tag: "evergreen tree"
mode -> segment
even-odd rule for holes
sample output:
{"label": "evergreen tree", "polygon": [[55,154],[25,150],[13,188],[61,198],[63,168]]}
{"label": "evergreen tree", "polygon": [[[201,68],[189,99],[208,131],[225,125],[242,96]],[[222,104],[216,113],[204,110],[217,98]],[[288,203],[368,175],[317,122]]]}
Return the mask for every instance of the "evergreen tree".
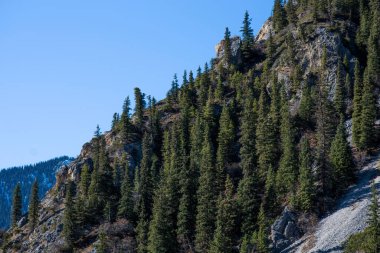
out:
{"label": "evergreen tree", "polygon": [[196,220],[196,228],[195,247],[198,252],[206,252],[209,250],[210,244],[213,238],[213,232],[215,227],[216,203],[218,194],[217,191],[217,183],[215,182],[216,174],[216,170],[214,164],[214,151],[209,129],[207,125],[204,134],[203,149],[202,147],[201,156],[200,171],[199,186],[197,194],[198,200]]}
{"label": "evergreen tree", "polygon": [[356,60],[355,69],[354,91],[353,107],[352,122],[352,139],[354,144],[358,147],[360,144],[360,134],[361,128],[360,130],[361,120],[361,110],[362,104],[361,106],[362,94],[362,83],[360,71],[360,64],[358,60]]}
{"label": "evergreen tree", "polygon": [[344,87],[341,74],[341,66],[340,61],[337,68],[336,79],[336,86],[335,91],[334,102],[335,108],[339,115],[340,114],[345,114],[345,107],[346,109],[345,102],[345,96]]}
{"label": "evergreen tree", "polygon": [[373,182],[371,188],[371,203],[369,213],[369,219],[368,219],[370,235],[371,238],[369,239],[373,252],[379,252],[380,250],[380,230],[379,203],[378,196],[376,187],[375,182]]}
{"label": "evergreen tree", "polygon": [[289,111],[289,107],[287,98],[284,89],[282,93],[281,122],[281,139],[282,155],[280,159],[279,168],[277,174],[277,181],[276,179],[277,187],[277,192],[279,197],[284,197],[288,194],[294,196],[295,192],[295,186],[297,175],[297,169],[296,150],[294,136],[293,126],[291,116]]}
{"label": "evergreen tree", "polygon": [[351,183],[354,176],[354,165],[352,156],[351,149],[348,142],[345,128],[343,116],[341,116],[341,120],[339,125],[335,136],[332,142],[329,156],[331,161],[335,181],[335,185],[339,186],[340,189],[336,190],[342,190],[346,188]]}
{"label": "evergreen tree", "polygon": [[224,41],[224,48],[223,46],[224,52],[224,57],[225,61],[229,67],[232,63],[232,51],[231,47],[232,45],[231,38],[231,34],[228,28],[228,27],[225,28]]}
{"label": "evergreen tree", "polygon": [[286,23],[286,15],[284,7],[283,0],[275,0],[274,3],[272,19],[273,19],[273,26],[276,32],[278,32],[285,27]]}
{"label": "evergreen tree", "polygon": [[264,210],[263,204],[260,208],[260,211],[258,217],[258,222],[259,228],[257,232],[253,235],[254,244],[258,253],[266,253],[270,252],[269,250],[269,246],[267,230],[267,220],[266,213]]}
{"label": "evergreen tree", "polygon": [[74,189],[73,182],[69,182],[67,185],[65,199],[65,207],[63,221],[63,233],[65,240],[66,243],[69,248],[72,248],[74,243],[75,237],[75,221],[74,210],[73,199]]}
{"label": "evergreen tree", "polygon": [[121,115],[120,123],[121,129],[121,134],[123,143],[124,143],[128,140],[130,133],[131,129],[130,114],[130,102],[129,95],[125,100],[123,106],[123,111]]}
{"label": "evergreen tree", "polygon": [[236,200],[234,197],[233,188],[233,184],[230,178],[228,176],[226,180],[225,191],[224,196],[220,195],[218,202],[218,210],[216,222],[216,228],[213,241],[209,253],[230,253],[234,252],[234,240],[236,235],[237,225],[237,205]]}
{"label": "evergreen tree", "polygon": [[374,87],[370,80],[369,72],[366,68],[364,75],[364,80],[363,93],[361,103],[360,131],[359,147],[362,149],[366,149],[370,147],[373,143],[374,129],[374,124],[376,117],[376,102],[374,94]]}
{"label": "evergreen tree", "polygon": [[119,203],[117,215],[120,218],[124,218],[133,221],[134,217],[134,211],[133,213],[134,207],[133,208],[134,203],[133,200],[132,183],[130,179],[129,168],[128,162],[126,162],[125,170],[121,188],[121,197]]}
{"label": "evergreen tree", "polygon": [[138,246],[137,249],[138,253],[143,253],[147,252],[149,222],[152,210],[151,211],[151,206],[153,202],[153,182],[151,170],[152,160],[151,161],[152,156],[151,141],[149,134],[145,133],[143,138],[142,147],[142,157],[139,174],[138,193],[137,191],[138,197],[135,205],[136,207],[139,218],[136,230],[137,234],[136,238]]}
{"label": "evergreen tree", "polygon": [[300,101],[299,114],[300,118],[304,121],[310,124],[313,120],[314,114],[314,106],[315,106],[312,98],[312,94],[311,87],[307,84],[303,87],[302,92],[302,96]]}
{"label": "evergreen tree", "polygon": [[142,94],[140,89],[136,87],[134,90],[135,102],[135,120],[136,126],[140,129],[141,129],[143,122],[143,112],[145,105],[144,99],[144,95]]}
{"label": "evergreen tree", "polygon": [[98,237],[98,242],[96,246],[96,252],[99,253],[106,253],[107,251],[107,242],[106,244],[107,237],[105,232],[102,228],[99,232]]}
{"label": "evergreen tree", "polygon": [[240,30],[242,34],[242,40],[241,51],[242,49],[243,60],[244,64],[248,64],[249,65],[253,56],[254,44],[254,40],[253,29],[251,28],[251,24],[252,20],[249,15],[248,11],[246,11],[244,16],[243,25]]}
{"label": "evergreen tree", "polygon": [[298,200],[298,205],[301,210],[305,212],[310,211],[314,204],[314,195],[315,191],[314,186],[314,182],[312,170],[312,159],[310,147],[307,137],[303,137],[301,141],[300,156],[299,154],[300,162],[300,173],[299,177]]}
{"label": "evergreen tree", "polygon": [[297,7],[293,1],[294,0],[288,0],[286,4],[286,9],[287,19],[288,23],[296,24],[297,20],[296,7]]}
{"label": "evergreen tree", "polygon": [[226,167],[231,160],[232,148],[233,143],[234,145],[234,136],[235,138],[234,125],[230,115],[230,111],[229,106],[225,105],[222,110],[219,123],[220,127],[218,137],[218,145],[216,161],[217,172],[216,177],[217,175],[217,186],[219,191],[223,191],[224,184],[225,180],[226,171]]}
{"label": "evergreen tree", "polygon": [[119,123],[120,117],[119,119],[119,115],[118,113],[114,113],[112,122],[111,129],[114,130],[116,129]]}
{"label": "evergreen tree", "polygon": [[29,200],[28,217],[28,223],[31,231],[35,230],[34,229],[38,224],[39,214],[38,216],[40,201],[39,202],[38,190],[39,192],[38,182],[39,181],[35,180],[32,186],[31,193]]}
{"label": "evergreen tree", "polygon": [[256,137],[255,137],[257,114],[257,103],[247,98],[244,108],[241,126],[241,135],[240,142],[241,146],[240,153],[241,163],[240,163],[243,173],[243,177],[239,184],[238,193],[238,203],[242,218],[241,225],[241,232],[246,235],[251,235],[254,230],[258,213],[259,199],[259,194],[256,162],[255,141]]}
{"label": "evergreen tree", "polygon": [[21,188],[20,183],[17,183],[13,193],[12,203],[11,218],[11,222],[12,227],[16,227],[17,226],[17,222],[21,219],[22,215],[22,201]]}

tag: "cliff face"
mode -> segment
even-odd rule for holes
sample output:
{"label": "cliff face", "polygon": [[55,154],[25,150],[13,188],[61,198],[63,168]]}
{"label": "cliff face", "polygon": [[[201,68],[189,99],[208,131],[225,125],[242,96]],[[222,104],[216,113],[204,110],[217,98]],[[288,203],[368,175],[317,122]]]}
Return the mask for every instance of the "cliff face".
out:
{"label": "cliff face", "polygon": [[[296,28],[291,25],[277,34],[273,34],[275,48],[272,69],[277,75],[279,81],[283,81],[288,93],[295,93],[291,98],[291,108],[293,115],[297,113],[303,86],[311,84],[315,74],[321,67],[323,50],[326,46],[329,57],[326,68],[327,76],[326,85],[329,91],[330,99],[334,97],[337,78],[336,74],[339,59],[346,57],[349,63],[348,67],[343,70],[342,77],[348,72],[352,73],[355,58],[350,45],[355,36],[356,27],[348,22],[338,22],[332,23],[304,23]],[[94,139],[84,145],[80,154],[71,164],[65,165],[57,172],[55,185],[42,200],[39,216],[39,224],[34,231],[30,232],[25,222],[20,223],[19,227],[13,231],[8,239],[10,243],[8,252],[57,252],[64,244],[62,232],[63,228],[64,198],[67,182],[72,181],[78,183],[81,170],[84,164],[90,164],[94,146]],[[112,223],[104,223],[100,225],[86,225],[86,236],[80,239],[82,247],[79,252],[94,252],[94,247],[97,243],[100,230],[107,231],[109,241],[115,251],[119,250],[123,252],[135,252],[135,228],[126,220],[122,220]],[[115,162],[116,158],[120,159],[125,156],[132,168],[137,164],[137,158],[141,151],[141,137],[138,133],[129,143],[123,146],[119,145],[121,136],[111,131],[103,134],[111,166]],[[265,55],[265,45],[270,38],[270,32],[272,28],[272,22],[268,20],[258,34],[256,38],[257,50],[261,55]],[[161,122],[164,128],[174,121],[178,120],[178,115],[174,110],[166,110],[167,101],[158,102],[161,118]],[[303,77],[299,87],[291,87],[291,81],[295,71],[291,66],[290,62],[294,62],[301,68]],[[241,40],[237,37],[232,39],[232,53],[238,63],[241,59],[240,50]],[[292,233],[291,237],[283,247],[295,240],[307,231],[298,228],[296,233]],[[217,59],[223,59],[223,41],[216,46]],[[255,72],[261,72],[264,64],[258,63],[255,67]],[[349,112],[351,106],[351,99],[347,99],[346,104]],[[292,44],[288,41],[288,36],[293,37]],[[297,220],[290,220],[298,227]],[[287,234],[278,236],[289,237]]]}

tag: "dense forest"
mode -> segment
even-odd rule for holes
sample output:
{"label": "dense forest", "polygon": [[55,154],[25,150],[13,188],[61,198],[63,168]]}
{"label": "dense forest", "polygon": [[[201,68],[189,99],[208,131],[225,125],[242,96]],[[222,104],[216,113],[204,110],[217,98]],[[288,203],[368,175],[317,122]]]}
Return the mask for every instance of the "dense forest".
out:
{"label": "dense forest", "polygon": [[[380,0],[312,0],[287,1],[275,0],[265,39],[255,38],[248,12],[244,16],[240,37],[232,37],[227,27],[217,57],[194,73],[185,71],[181,81],[175,76],[165,99],[158,102],[135,87],[135,107],[132,115],[130,98],[125,99],[122,114],[114,113],[111,131],[102,134],[98,126],[91,142],[86,144],[80,156],[59,189],[64,192],[64,212],[61,217],[63,243],[55,244],[55,250],[64,252],[79,251],[94,246],[97,252],[132,252],[145,253],[194,252],[227,253],[272,252],[281,251],[273,245],[270,227],[285,208],[301,215],[308,222],[299,228],[299,233],[307,233],[312,227],[311,221],[320,218],[333,207],[336,200],[356,179],[356,173],[365,156],[376,152],[379,144],[379,133],[376,122],[379,115],[378,103],[380,83]],[[380,231],[377,193],[374,187],[369,227],[364,233],[352,238],[347,251],[355,252],[355,240],[363,241],[365,252],[379,252]],[[5,240],[4,249],[23,248],[10,240]],[[316,56],[306,61],[302,57],[316,51]],[[26,230],[32,233],[36,224]],[[303,45],[317,45],[312,48]]]}
{"label": "dense forest", "polygon": [[49,189],[50,190],[55,183],[55,173],[65,162],[68,163],[74,159],[64,156],[31,165],[29,165],[18,167],[14,167],[0,170],[0,228],[6,228],[10,226],[11,215],[12,193],[18,183],[20,184],[20,188],[22,199],[21,198],[22,208],[22,213],[26,213],[29,200],[31,186],[36,179],[40,186],[39,195],[41,199]]}

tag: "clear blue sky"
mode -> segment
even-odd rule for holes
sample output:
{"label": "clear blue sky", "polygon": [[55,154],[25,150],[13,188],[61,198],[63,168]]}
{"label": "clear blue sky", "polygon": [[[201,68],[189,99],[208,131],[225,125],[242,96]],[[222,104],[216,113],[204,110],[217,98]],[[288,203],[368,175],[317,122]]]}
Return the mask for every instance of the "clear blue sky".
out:
{"label": "clear blue sky", "polygon": [[225,27],[229,27],[233,35],[239,35],[244,12],[248,10],[253,18],[253,27],[256,34],[265,20],[270,16],[273,1],[223,0],[214,1],[194,0],[137,1],[123,0],[32,0],[5,0],[0,3],[0,168],[32,163],[62,155],[78,156],[83,144],[91,138],[98,123],[103,131],[109,129],[113,113],[121,110],[124,98],[129,94],[133,100],[133,88],[137,86],[144,92],[160,99],[164,97],[175,72],[181,77],[184,69],[193,70],[215,56],[214,47],[223,36]]}

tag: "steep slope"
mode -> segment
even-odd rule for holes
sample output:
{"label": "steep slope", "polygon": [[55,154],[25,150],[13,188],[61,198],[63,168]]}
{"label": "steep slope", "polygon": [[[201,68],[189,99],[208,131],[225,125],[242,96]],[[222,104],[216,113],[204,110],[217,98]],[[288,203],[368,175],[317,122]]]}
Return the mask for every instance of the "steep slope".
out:
{"label": "steep slope", "polygon": [[377,190],[380,190],[380,173],[379,169],[380,163],[380,154],[375,157],[370,158],[368,162],[358,174],[358,180],[357,184],[349,188],[339,201],[334,210],[319,222],[315,228],[315,231],[312,231],[301,238],[288,248],[282,251],[283,253],[290,252],[295,252],[299,253],[308,252],[343,252],[344,243],[346,242],[350,235],[352,235],[362,231],[366,228],[368,219],[368,209],[371,202],[371,183],[375,182]]}
{"label": "steep slope", "polygon": [[66,156],[56,158],[32,165],[28,165],[20,167],[14,167],[0,170],[0,228],[7,228],[10,223],[10,212],[12,197],[12,192],[18,182],[21,186],[23,213],[27,212],[27,206],[29,201],[30,189],[34,180],[37,180],[39,184],[40,190],[39,194],[41,198],[55,185],[55,175],[59,168],[69,163],[74,159]]}
{"label": "steep slope", "polygon": [[[112,130],[102,135],[98,128],[93,139],[85,145],[75,161],[59,170],[55,186],[42,201],[37,228],[32,229],[26,224],[9,231],[5,244],[6,252],[93,252],[96,247],[106,249],[111,252],[195,252],[210,252],[209,247],[215,252],[236,252],[240,246],[243,253],[259,247],[261,252],[270,251],[268,227],[282,212],[288,215],[288,210],[305,214],[307,218],[322,216],[333,207],[340,194],[353,180],[349,175],[354,173],[352,154],[345,137],[351,119],[353,95],[354,63],[360,55],[355,40],[358,24],[345,17],[333,19],[329,17],[313,18],[309,10],[300,8],[297,24],[291,23],[280,28],[274,17],[266,22],[254,42],[253,35],[247,39],[230,36],[227,29],[225,38],[217,47],[217,57],[195,76],[186,74],[181,88],[176,78],[166,99],[157,103],[149,97],[145,110],[141,92],[136,88],[136,112],[130,119],[129,102],[127,98],[120,118],[115,113]],[[313,225],[310,221],[303,227],[295,217],[288,225],[294,229],[288,244],[313,231]],[[335,102],[343,76],[347,76],[345,97],[340,102],[344,108],[339,112]],[[303,162],[304,182],[299,175],[302,160],[296,156],[307,153],[310,160]],[[336,137],[340,153],[330,152],[331,142]],[[335,157],[346,162],[340,167],[332,162]],[[356,188],[366,185],[364,175]],[[371,94],[378,95],[379,90],[372,86]],[[327,227],[330,222],[321,223],[322,232]],[[288,231],[281,231],[279,237],[289,235]],[[224,181],[228,184],[229,191],[224,191]],[[125,180],[122,187],[120,183],[121,173]],[[301,115],[301,108],[310,115]],[[362,58],[359,67],[366,65]],[[124,204],[126,208],[119,213]],[[347,199],[340,206],[347,204]]]}

